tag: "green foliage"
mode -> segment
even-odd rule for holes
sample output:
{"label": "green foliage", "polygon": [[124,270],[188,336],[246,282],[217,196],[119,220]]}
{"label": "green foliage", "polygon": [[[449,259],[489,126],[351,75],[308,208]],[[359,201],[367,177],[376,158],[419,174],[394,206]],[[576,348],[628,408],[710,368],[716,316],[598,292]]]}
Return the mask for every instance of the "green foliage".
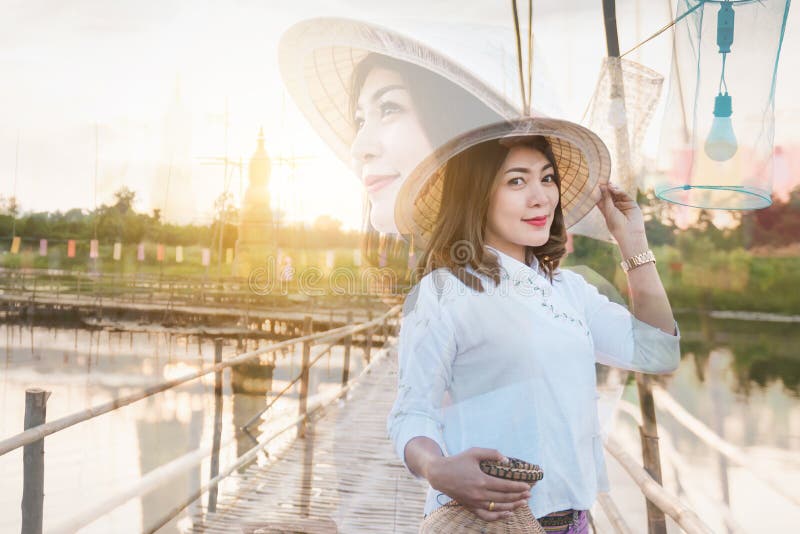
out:
{"label": "green foliage", "polygon": [[788,201],[784,202],[776,201],[770,206],[764,209],[745,212],[741,219],[740,228],[743,234],[744,244],[748,247],[758,247],[767,246],[780,247],[800,242],[800,187],[796,187],[790,194]]}
{"label": "green foliage", "polygon": [[[649,241],[658,259],[657,267],[674,308],[689,310],[722,309],[800,314],[800,257],[771,257],[767,254],[753,255],[747,247],[774,247],[800,242],[800,191],[798,187],[787,202],[776,202],[767,209],[733,214],[742,223],[732,228],[718,229],[713,223],[712,211],[701,210],[695,223],[683,230],[674,226],[674,205],[656,199],[652,192],[640,194],[638,200],[644,214]],[[230,196],[221,195],[216,201],[217,217],[210,225],[176,225],[163,222],[158,209],[149,214],[136,212],[136,192],[124,187],[115,193],[113,202],[90,212],[79,209],[21,214],[14,198],[0,197],[0,259],[0,267],[28,267],[125,272],[151,271],[200,276],[207,271],[200,263],[201,248],[211,248],[213,273],[218,265],[220,225],[223,220],[222,243],[223,271],[228,272],[224,266],[225,249],[234,248],[238,235],[238,212]],[[281,227],[273,236],[273,245],[293,257],[295,267],[324,264],[324,249],[337,249],[336,265],[352,263],[352,250],[359,247],[363,238],[360,233],[343,231],[338,221],[322,215],[311,225],[298,224]],[[619,252],[615,245],[575,235],[573,252],[564,261],[564,266],[587,265],[612,282],[624,293],[624,278],[619,267]],[[95,262],[88,259],[89,240],[96,235],[100,242],[100,258]],[[13,228],[15,234],[22,237],[22,254],[8,254]],[[115,241],[123,244],[123,260],[117,263],[110,259]],[[156,243],[166,244],[166,262],[155,261]],[[48,238],[49,249],[47,257],[38,257],[39,238]],[[146,261],[136,262],[136,245],[146,243]],[[67,239],[76,239],[76,258],[67,258]],[[184,263],[176,264],[174,246],[184,246]],[[403,257],[391,267],[403,270],[407,259]]]}

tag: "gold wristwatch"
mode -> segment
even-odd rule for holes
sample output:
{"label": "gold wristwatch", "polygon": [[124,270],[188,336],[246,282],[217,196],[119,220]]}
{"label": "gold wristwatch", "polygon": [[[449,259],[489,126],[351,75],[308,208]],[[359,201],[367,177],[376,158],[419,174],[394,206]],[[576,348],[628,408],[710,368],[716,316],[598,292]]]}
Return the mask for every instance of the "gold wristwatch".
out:
{"label": "gold wristwatch", "polygon": [[656,259],[652,250],[648,250],[642,253],[633,256],[619,263],[626,274],[627,272],[634,268],[638,267],[647,263],[651,262],[655,263]]}

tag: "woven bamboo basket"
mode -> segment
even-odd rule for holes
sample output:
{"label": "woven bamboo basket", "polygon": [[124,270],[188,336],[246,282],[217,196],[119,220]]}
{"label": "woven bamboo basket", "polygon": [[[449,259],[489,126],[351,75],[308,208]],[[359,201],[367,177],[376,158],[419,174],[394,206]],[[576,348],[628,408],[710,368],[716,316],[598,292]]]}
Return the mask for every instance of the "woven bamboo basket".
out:
{"label": "woven bamboo basket", "polygon": [[[507,518],[490,522],[482,519],[453,499],[444,505],[435,510],[424,519],[420,527],[420,534],[476,533],[485,534],[546,534],[544,529],[533,515],[527,504],[514,510],[513,515]],[[539,466],[513,458],[509,458],[509,463],[504,463],[493,461],[481,461],[480,466],[481,470],[492,476],[505,479],[526,482],[532,486],[543,478],[543,472]]]}

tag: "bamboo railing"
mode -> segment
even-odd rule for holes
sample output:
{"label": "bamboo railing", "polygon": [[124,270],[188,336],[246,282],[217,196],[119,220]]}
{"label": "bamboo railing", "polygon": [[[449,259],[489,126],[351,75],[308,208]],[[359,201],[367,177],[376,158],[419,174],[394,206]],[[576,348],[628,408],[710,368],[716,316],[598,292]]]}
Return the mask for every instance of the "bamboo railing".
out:
{"label": "bamboo railing", "polygon": [[[211,480],[160,525],[161,526],[205,492],[209,491],[209,509],[213,511],[217,484],[236,469],[250,460],[268,443],[291,428],[297,428],[301,438],[309,416],[322,406],[321,401],[308,406],[309,369],[338,341],[345,345],[346,361],[349,365],[349,356],[354,336],[359,334],[365,336],[363,356],[370,363],[373,338],[376,334],[385,342],[399,315],[400,306],[395,306],[387,312],[362,324],[352,324],[311,335],[311,317],[305,317],[305,335],[266,346],[222,361],[222,339],[215,340],[215,364],[182,377],[166,381],[138,392],[65,416],[50,422],[44,422],[48,392],[32,388],[26,392],[26,430],[0,442],[0,456],[19,448],[24,447],[23,518],[22,534],[42,532],[44,488],[44,438],[60,431],[207,375],[213,373],[218,384],[224,369],[231,368],[299,343],[303,346],[303,365],[298,376],[292,383],[301,382],[298,415],[290,424],[260,439],[250,451],[219,473],[219,459],[221,424],[215,424],[215,438],[211,450],[212,459]],[[207,451],[198,450],[145,476],[134,486],[91,507],[87,510],[61,522],[53,531],[72,532],[93,521],[134,497],[142,495],[208,456]],[[343,368],[342,382],[338,393],[329,402],[339,398],[350,389],[349,369]],[[313,344],[332,344],[311,360],[310,355]],[[214,387],[217,399],[221,398],[221,387]],[[285,394],[289,388],[285,388],[278,396]],[[238,432],[246,432],[247,428],[242,427]]]}

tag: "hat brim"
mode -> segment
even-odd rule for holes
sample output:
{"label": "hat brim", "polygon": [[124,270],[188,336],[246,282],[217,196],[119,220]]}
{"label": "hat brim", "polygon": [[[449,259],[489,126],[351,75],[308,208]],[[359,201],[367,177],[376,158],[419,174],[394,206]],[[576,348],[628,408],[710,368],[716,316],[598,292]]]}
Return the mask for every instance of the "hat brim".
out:
{"label": "hat brim", "polygon": [[543,136],[547,138],[552,148],[561,181],[560,191],[562,212],[567,229],[578,222],[594,207],[601,196],[599,185],[608,182],[611,168],[611,161],[607,147],[597,135],[583,126],[564,120],[541,117],[534,117],[503,122],[476,129],[453,139],[436,150],[416,167],[400,189],[395,207],[395,221],[400,232],[413,235],[421,246],[426,246],[431,237],[442,200],[444,166],[450,159],[472,147],[487,141],[529,136]]}
{"label": "hat brim", "polygon": [[349,112],[350,82],[355,66],[370,53],[378,53],[423,67],[445,78],[470,93],[501,117],[511,119],[519,116],[519,110],[491,87],[451,58],[411,38],[377,25],[349,19],[326,17],[306,20],[292,26],[281,37],[278,48],[280,72],[288,91],[311,125],[342,161],[349,164],[351,160],[350,151],[355,132]]}

